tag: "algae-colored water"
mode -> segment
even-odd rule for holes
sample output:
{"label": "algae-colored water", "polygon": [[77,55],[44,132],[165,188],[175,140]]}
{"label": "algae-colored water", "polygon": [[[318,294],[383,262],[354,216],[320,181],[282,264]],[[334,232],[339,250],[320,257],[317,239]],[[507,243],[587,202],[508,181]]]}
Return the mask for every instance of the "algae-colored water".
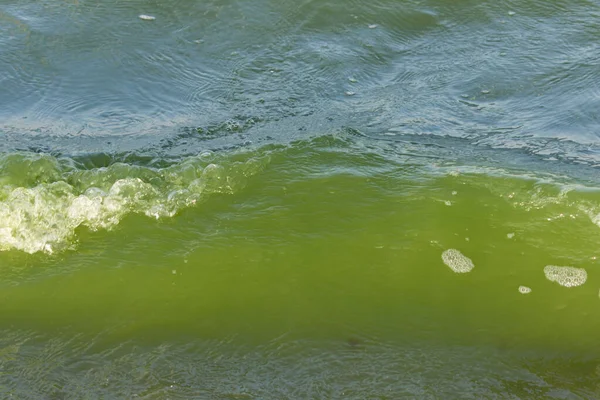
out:
{"label": "algae-colored water", "polygon": [[467,2],[427,1],[390,2],[241,2],[220,0],[211,2],[169,1],[92,2],[0,1],[0,183],[0,397],[24,399],[200,399],[595,398],[600,396],[600,352],[596,343],[600,327],[600,196],[598,131],[598,3],[585,1]]}

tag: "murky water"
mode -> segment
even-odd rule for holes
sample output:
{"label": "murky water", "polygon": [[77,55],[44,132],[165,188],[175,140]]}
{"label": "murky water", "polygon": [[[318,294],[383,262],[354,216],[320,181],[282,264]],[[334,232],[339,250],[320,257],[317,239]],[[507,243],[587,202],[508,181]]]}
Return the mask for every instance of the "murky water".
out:
{"label": "murky water", "polygon": [[595,339],[600,331],[598,260],[600,249],[599,108],[600,104],[600,4],[593,1],[459,2],[439,1],[305,2],[0,1],[0,372],[1,397],[25,399],[118,398],[172,399],[179,398],[595,398],[600,396],[600,353]]}

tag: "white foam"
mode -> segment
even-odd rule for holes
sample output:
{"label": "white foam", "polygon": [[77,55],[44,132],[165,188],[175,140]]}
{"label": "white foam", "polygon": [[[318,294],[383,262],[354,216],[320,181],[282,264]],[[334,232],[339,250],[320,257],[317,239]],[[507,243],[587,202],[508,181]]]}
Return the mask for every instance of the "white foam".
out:
{"label": "white foam", "polygon": [[578,268],[567,266],[559,266],[549,265],[544,268],[544,273],[547,279],[560,285],[566,287],[574,287],[583,285],[587,279],[587,274],[586,270],[582,268]]}
{"label": "white foam", "polygon": [[532,289],[528,287],[524,286],[519,286],[519,288],[518,289],[521,294],[527,294],[531,293]]}
{"label": "white foam", "polygon": [[448,249],[443,252],[441,257],[444,263],[451,269],[456,273],[468,273],[475,267],[471,259],[463,255],[459,250],[453,249]]}
{"label": "white foam", "polygon": [[233,194],[244,186],[247,178],[263,169],[268,158],[256,159],[251,157],[245,161],[236,161],[225,167],[219,164],[206,164],[201,157],[193,157],[166,169],[156,169],[114,164],[109,167],[90,170],[80,170],[61,177],[58,171],[50,170],[47,174],[58,181],[48,183],[43,181],[32,187],[23,187],[24,181],[12,186],[8,183],[0,188],[0,251],[15,249],[30,253],[40,252],[55,253],[73,245],[76,228],[83,226],[91,230],[110,229],[116,225],[129,213],[139,213],[155,218],[172,217],[182,208],[192,206],[213,193]]}
{"label": "white foam", "polygon": [[139,18],[143,20],[151,21],[157,19],[153,16],[142,14],[138,16],[140,17]]}

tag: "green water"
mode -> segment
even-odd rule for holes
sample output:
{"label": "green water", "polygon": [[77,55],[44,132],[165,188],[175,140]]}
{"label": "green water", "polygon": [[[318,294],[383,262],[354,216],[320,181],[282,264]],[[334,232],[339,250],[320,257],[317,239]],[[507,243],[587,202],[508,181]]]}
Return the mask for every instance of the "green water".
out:
{"label": "green water", "polygon": [[[66,204],[51,210],[54,199],[44,189],[56,183],[38,184],[28,206],[19,206],[21,220],[43,207],[47,220],[29,224],[27,249],[51,231],[70,233],[52,244],[60,253],[11,251],[0,252],[4,280],[0,301],[4,330],[2,357],[5,396],[11,393],[20,398],[31,392],[69,398],[126,397],[170,398],[204,396],[221,398],[252,397],[447,397],[482,398],[512,396],[541,397],[564,393],[592,397],[598,394],[598,356],[595,333],[600,329],[597,266],[599,230],[593,221],[598,212],[598,191],[496,170],[465,170],[455,166],[392,161],[368,152],[357,153],[347,138],[329,138],[235,154],[221,159],[205,155],[162,169],[115,166],[87,171],[109,188],[104,194],[83,195],[83,171],[57,168],[43,172],[71,191]],[[207,160],[218,161],[223,172],[197,192],[182,188],[197,204],[180,200],[176,215],[156,218],[142,214],[170,205],[165,188],[198,187],[184,181],[211,169]],[[125,211],[100,213],[102,221],[118,215],[119,223],[104,228],[97,224],[97,213],[83,222],[63,211],[87,196],[122,204]],[[588,270],[588,280],[580,287],[564,287],[544,277],[545,265],[571,265]],[[112,194],[124,167],[126,176],[156,177],[155,195],[135,200],[140,191]],[[442,262],[442,251],[456,248],[475,263],[470,273],[457,274]],[[61,165],[59,159],[13,156],[13,162]],[[169,172],[185,170],[184,165],[194,166],[194,175],[178,173],[179,183],[169,182]],[[521,285],[532,288],[529,294],[518,293]],[[62,227],[79,224],[72,232]],[[20,176],[20,185],[30,177]]]}
{"label": "green water", "polygon": [[598,271],[600,232],[600,117],[600,3],[586,0],[466,1],[424,0],[359,2],[352,0],[294,1],[0,0],[0,398],[22,399],[600,399],[600,278]]}

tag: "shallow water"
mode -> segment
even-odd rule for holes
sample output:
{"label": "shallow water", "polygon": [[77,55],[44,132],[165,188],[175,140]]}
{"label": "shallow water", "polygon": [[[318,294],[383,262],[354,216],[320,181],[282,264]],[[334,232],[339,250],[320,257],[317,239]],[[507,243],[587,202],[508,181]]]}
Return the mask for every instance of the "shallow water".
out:
{"label": "shallow water", "polygon": [[518,2],[304,2],[76,1],[50,2],[0,1],[0,210],[0,394],[17,398],[525,398],[594,398],[599,396],[600,358],[595,339],[600,329],[598,265],[600,230],[600,181],[597,176],[600,85],[598,37],[600,4],[588,1]]}

